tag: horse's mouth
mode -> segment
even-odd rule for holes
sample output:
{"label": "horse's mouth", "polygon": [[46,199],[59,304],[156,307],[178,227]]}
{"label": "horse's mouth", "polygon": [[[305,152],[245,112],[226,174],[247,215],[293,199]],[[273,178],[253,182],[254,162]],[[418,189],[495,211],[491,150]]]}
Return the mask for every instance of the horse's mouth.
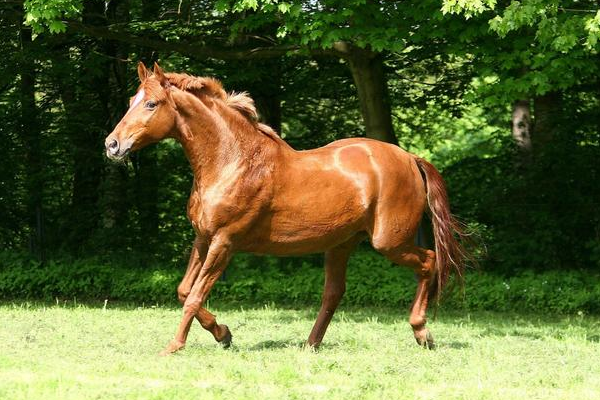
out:
{"label": "horse's mouth", "polygon": [[122,162],[128,156],[132,149],[133,145],[133,141],[130,135],[130,137],[120,142],[116,140],[113,141],[117,144],[112,147],[108,146],[106,148],[106,156],[113,161],[118,162]]}
{"label": "horse's mouth", "polygon": [[115,154],[110,153],[107,149],[106,154],[107,158],[108,158],[113,161],[117,162],[121,162],[125,160],[129,154],[131,149],[132,148],[127,148]]}

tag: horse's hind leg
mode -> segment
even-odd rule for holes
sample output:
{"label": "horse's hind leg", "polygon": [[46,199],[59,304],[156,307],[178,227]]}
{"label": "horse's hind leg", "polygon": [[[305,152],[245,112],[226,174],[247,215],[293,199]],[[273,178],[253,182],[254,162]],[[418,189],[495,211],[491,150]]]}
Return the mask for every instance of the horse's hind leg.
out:
{"label": "horse's hind leg", "polygon": [[405,245],[391,250],[381,251],[386,257],[395,263],[412,268],[415,272],[418,278],[418,283],[415,298],[411,307],[409,322],[413,330],[414,336],[418,344],[430,348],[434,348],[434,341],[432,336],[426,326],[426,312],[428,304],[430,285],[434,276],[435,270],[435,252],[431,250],[426,249],[412,245]]}
{"label": "horse's hind leg", "polygon": [[[179,301],[183,306],[199,273],[207,254],[208,246],[197,239],[195,239],[186,272],[177,290]],[[232,338],[229,328],[225,325],[221,325],[217,324],[215,316],[206,309],[201,307],[195,316],[203,328],[210,332],[218,343],[219,342],[226,348],[230,346]]]}
{"label": "horse's hind leg", "polygon": [[329,250],[325,254],[325,283],[322,298],[322,304],[316,320],[308,339],[308,345],[317,348],[322,341],[326,331],[335,311],[341,300],[345,291],[345,287],[347,263],[351,253],[360,239],[354,238],[349,241]]}

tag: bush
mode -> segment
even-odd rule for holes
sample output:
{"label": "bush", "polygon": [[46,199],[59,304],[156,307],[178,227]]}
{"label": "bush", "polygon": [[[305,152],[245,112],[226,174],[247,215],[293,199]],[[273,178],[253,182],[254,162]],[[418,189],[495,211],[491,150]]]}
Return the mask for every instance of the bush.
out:
{"label": "bush", "polygon": [[[176,288],[183,274],[183,268],[159,266],[133,267],[93,259],[85,260],[52,260],[43,265],[24,256],[11,253],[0,253],[0,298],[47,300],[61,299],[102,300],[106,299],[138,303],[176,304]],[[474,271],[467,275],[464,294],[456,289],[443,299],[442,308],[457,308],[470,310],[525,311],[572,313],[578,312],[600,313],[600,276],[583,270],[551,271],[541,272],[525,271],[511,277]],[[224,278],[216,284],[210,298],[212,302],[255,304],[274,303],[282,305],[308,305],[315,306],[319,304],[323,285],[323,276],[320,257],[303,259],[280,259],[242,254],[235,256]],[[361,306],[367,305],[406,308],[412,303],[416,287],[416,279],[409,269],[397,267],[373,251],[359,250],[351,258],[348,271],[347,290],[342,304]]]}
{"label": "bush", "polygon": [[600,196],[600,165],[597,161],[600,156],[600,145],[574,145],[575,131],[560,132],[546,151],[535,155],[530,163],[516,167],[516,153],[504,152],[492,158],[466,158],[444,169],[443,175],[447,182],[453,212],[476,225],[488,250],[487,256],[482,262],[486,269],[505,274],[528,270],[544,271],[550,266],[561,270],[581,268],[600,273],[600,208],[597,203]]}

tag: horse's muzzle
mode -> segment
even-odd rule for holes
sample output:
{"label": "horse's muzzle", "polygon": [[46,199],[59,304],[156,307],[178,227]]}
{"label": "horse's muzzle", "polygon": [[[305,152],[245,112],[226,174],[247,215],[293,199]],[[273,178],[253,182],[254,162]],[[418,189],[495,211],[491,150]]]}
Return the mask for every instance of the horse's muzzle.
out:
{"label": "horse's muzzle", "polygon": [[119,160],[124,158],[129,152],[131,148],[131,144],[122,146],[117,139],[112,138],[108,137],[105,142],[106,154],[108,158],[115,160]]}
{"label": "horse's muzzle", "polygon": [[108,155],[109,154],[113,156],[115,156],[118,154],[119,148],[119,143],[116,139],[112,139],[105,144]]}

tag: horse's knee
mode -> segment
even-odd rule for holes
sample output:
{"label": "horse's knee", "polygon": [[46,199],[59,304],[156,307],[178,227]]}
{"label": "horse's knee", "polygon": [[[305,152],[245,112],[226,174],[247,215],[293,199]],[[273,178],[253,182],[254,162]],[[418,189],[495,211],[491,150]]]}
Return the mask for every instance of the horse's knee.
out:
{"label": "horse's knee", "polygon": [[186,314],[196,315],[200,309],[201,305],[199,301],[190,301],[190,298],[188,297],[185,302],[183,306],[183,313]]}
{"label": "horse's knee", "polygon": [[189,294],[189,293],[186,294],[178,293],[178,299],[179,301],[182,305],[186,303],[185,302]]}
{"label": "horse's knee", "polygon": [[184,304],[186,300],[189,295],[190,291],[188,288],[181,285],[179,287],[178,285],[177,293],[178,299],[181,304]]}

